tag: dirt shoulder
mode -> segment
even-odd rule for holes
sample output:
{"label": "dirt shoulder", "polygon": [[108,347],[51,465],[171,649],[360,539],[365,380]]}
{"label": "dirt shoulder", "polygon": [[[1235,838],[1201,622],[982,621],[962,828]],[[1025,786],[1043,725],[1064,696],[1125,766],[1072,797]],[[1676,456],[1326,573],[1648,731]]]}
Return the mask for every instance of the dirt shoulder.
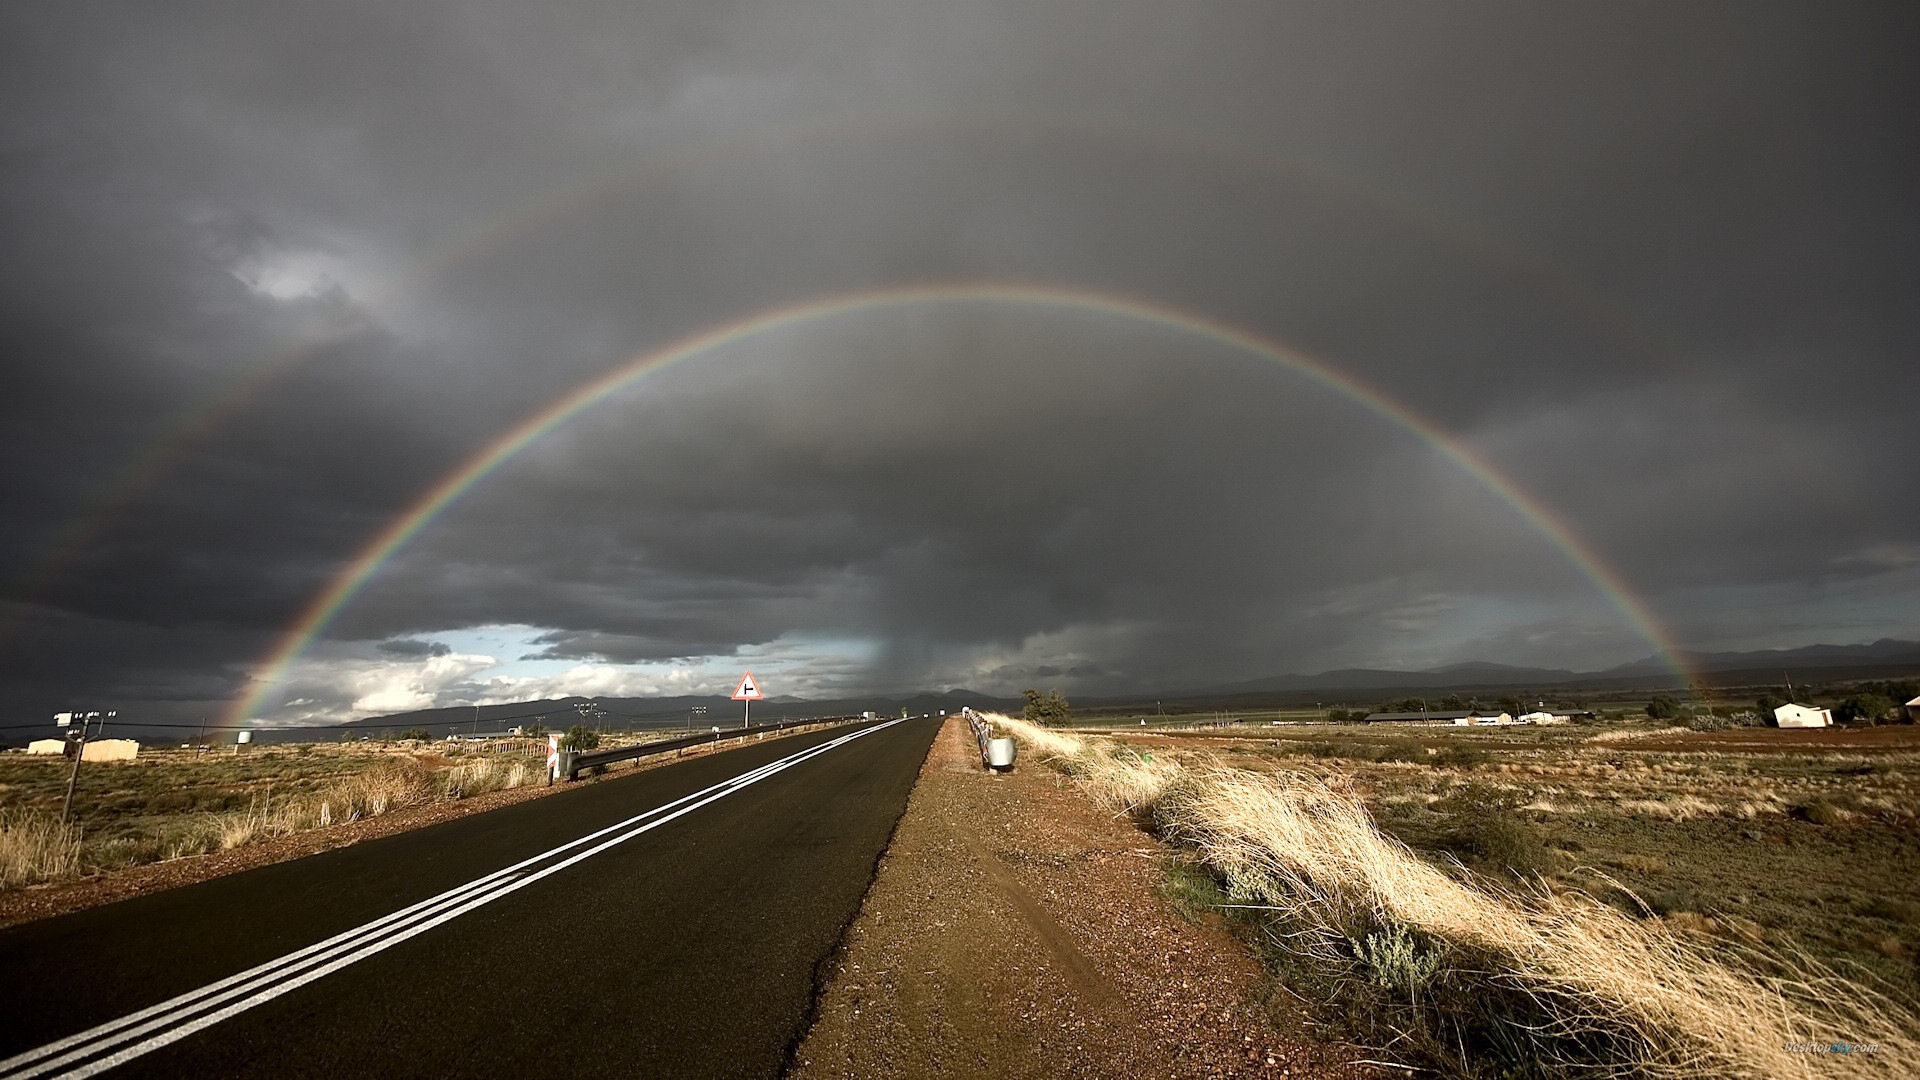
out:
{"label": "dirt shoulder", "polygon": [[[1348,1077],[1375,1075],[1353,1061],[1368,1056],[1355,1048],[1285,1033],[1260,1001],[1261,971],[1242,946],[1219,925],[1196,925],[1178,916],[1158,894],[1166,853],[1127,822],[1110,818],[1052,771],[1025,761],[1009,776],[986,774],[962,722],[951,718],[938,736],[879,871],[821,992],[814,1024],[795,1054],[792,1078],[965,1077],[1101,1078]],[[1286,1017],[1295,1030],[1312,1029],[1305,1017]]]}
{"label": "dirt shoulder", "polygon": [[[229,850],[118,869],[73,880],[0,891],[0,929],[291,860],[513,804],[577,789],[583,785],[617,778],[638,771],[661,767],[688,757],[725,752],[749,743],[731,739],[713,746],[701,746],[611,765],[605,774],[566,784],[527,786],[397,809],[371,818],[255,841]],[[779,738],[819,729],[806,727],[764,734],[764,738]]]}

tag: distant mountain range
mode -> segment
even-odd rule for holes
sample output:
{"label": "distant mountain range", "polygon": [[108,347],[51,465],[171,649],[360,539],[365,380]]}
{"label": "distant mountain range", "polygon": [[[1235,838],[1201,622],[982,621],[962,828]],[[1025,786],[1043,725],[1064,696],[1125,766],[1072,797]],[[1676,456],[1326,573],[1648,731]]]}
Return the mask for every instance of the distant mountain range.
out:
{"label": "distant mountain range", "polygon": [[[1662,656],[1653,656],[1594,672],[1512,666],[1486,662],[1465,662],[1425,670],[1343,669],[1311,675],[1282,675],[1228,684],[1167,697],[1192,697],[1289,692],[1543,687],[1576,685],[1593,688],[1663,688],[1675,682],[1671,664]],[[1867,645],[1811,645],[1794,649],[1741,652],[1681,652],[1674,659],[1696,676],[1721,676],[1710,681],[1732,685],[1779,682],[1785,677],[1872,678],[1920,672],[1920,642],[1883,638]]]}
{"label": "distant mountain range", "polygon": [[[1204,688],[1103,698],[1075,697],[1075,703],[1093,707],[1159,699],[1166,703],[1269,698],[1308,700],[1436,690],[1474,691],[1561,688],[1596,690],[1657,690],[1678,688],[1679,681],[1665,658],[1651,657],[1591,673],[1470,661],[1417,671],[1359,668],[1341,669],[1309,675],[1279,675]],[[1726,686],[1774,685],[1788,678],[1810,681],[1901,677],[1920,673],[1920,642],[1886,639],[1862,645],[1815,645],[1792,649],[1743,652],[1688,652],[1677,657],[1692,673]],[[471,731],[500,731],[514,724],[535,720],[560,731],[580,721],[575,709],[590,702],[579,697],[492,706],[443,708],[363,719],[355,725],[385,729],[423,728],[436,736]],[[956,689],[941,693],[814,700],[783,696],[756,703],[753,715],[763,718],[852,715],[871,710],[881,714],[955,712],[964,707],[1002,709],[1017,706],[1019,700]],[[653,728],[739,726],[742,704],[719,695],[654,698],[594,698],[615,726]]]}
{"label": "distant mountain range", "polygon": [[[458,706],[371,717],[350,722],[348,726],[399,730],[421,728],[436,737],[473,731],[497,733],[513,726],[538,722],[550,730],[563,731],[583,720],[582,706],[598,705],[611,727],[652,729],[740,727],[745,713],[742,703],[723,695],[649,698],[569,697],[479,707]],[[903,708],[913,714],[957,711],[966,706],[995,709],[1006,707],[1010,701],[962,690],[941,693],[814,700],[780,696],[753,703],[752,717],[757,721],[797,718],[857,715],[869,711],[897,717]]]}

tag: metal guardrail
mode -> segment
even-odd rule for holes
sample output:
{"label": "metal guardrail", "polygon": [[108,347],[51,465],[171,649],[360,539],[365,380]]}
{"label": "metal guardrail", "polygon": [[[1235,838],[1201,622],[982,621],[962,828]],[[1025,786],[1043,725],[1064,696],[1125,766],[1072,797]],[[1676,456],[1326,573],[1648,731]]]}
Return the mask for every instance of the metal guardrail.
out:
{"label": "metal guardrail", "polygon": [[1009,770],[1013,767],[1015,752],[1014,741],[1008,736],[994,736],[992,726],[980,715],[968,707],[962,709],[962,715],[968,722],[977,742],[983,768],[996,772]]}
{"label": "metal guardrail", "polygon": [[969,707],[963,707],[963,716],[968,722],[977,742],[982,768],[989,767],[988,747],[992,737],[990,725]]}
{"label": "metal guardrail", "polygon": [[555,775],[572,782],[582,770],[596,766],[700,746],[711,745],[726,740],[759,735],[803,726],[839,724],[867,719],[863,716],[855,715],[789,720],[710,732],[701,732],[682,737],[604,750],[579,752],[562,749]]}

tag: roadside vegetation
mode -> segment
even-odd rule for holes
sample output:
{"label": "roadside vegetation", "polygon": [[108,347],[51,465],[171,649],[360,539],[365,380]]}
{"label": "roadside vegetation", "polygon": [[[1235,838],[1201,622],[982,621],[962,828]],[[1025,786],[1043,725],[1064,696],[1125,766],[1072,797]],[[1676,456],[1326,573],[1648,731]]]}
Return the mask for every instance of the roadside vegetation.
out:
{"label": "roadside vegetation", "polygon": [[71,762],[61,757],[0,756],[0,889],[60,881],[98,872],[239,847],[259,840],[366,819],[402,809],[545,781],[543,745],[513,746],[511,754],[451,744],[406,740],[383,744],[301,744],[227,753],[186,750],[146,750],[132,763],[86,763],[81,770],[72,821],[62,824],[59,813]]}
{"label": "roadside vegetation", "polygon": [[1795,1045],[1872,1045],[1847,1061],[1848,1071],[1890,1076],[1910,1068],[1920,1049],[1913,961],[1917,911],[1911,900],[1916,755],[1755,755],[1634,751],[1635,740],[1594,742],[1592,729],[1439,736],[1217,740],[1084,738],[996,716],[993,720],[1104,802],[1177,848],[1164,893],[1181,910],[1222,912],[1258,947],[1274,976],[1277,994],[1330,1004],[1325,1016],[1407,1064],[1455,1077],[1792,1077],[1826,1075],[1837,1063]]}

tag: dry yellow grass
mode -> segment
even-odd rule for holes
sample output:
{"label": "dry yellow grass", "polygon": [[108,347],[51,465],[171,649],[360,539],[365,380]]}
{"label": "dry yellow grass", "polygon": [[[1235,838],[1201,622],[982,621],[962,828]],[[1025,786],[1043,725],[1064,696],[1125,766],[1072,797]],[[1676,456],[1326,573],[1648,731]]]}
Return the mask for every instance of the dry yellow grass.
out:
{"label": "dry yellow grass", "polygon": [[356,821],[444,798],[457,799],[543,781],[544,773],[520,759],[481,758],[445,770],[432,770],[409,757],[391,759],[315,793],[289,797],[276,803],[271,796],[258,800],[246,810],[217,815],[212,825],[213,847],[226,850],[263,838]]}
{"label": "dry yellow grass", "polygon": [[1363,804],[1321,772],[1252,773],[1201,759],[1189,764],[1152,760],[990,713],[989,719],[1074,775],[1102,802],[1154,820],[1167,836],[1192,847],[1238,899],[1272,909],[1300,929],[1291,946],[1312,956],[1352,948],[1352,927],[1411,928],[1489,959],[1488,985],[1521,990],[1554,1020],[1535,1035],[1543,1059],[1595,1044],[1583,1035],[1604,1033],[1623,1061],[1563,1061],[1571,1069],[1671,1077],[1769,1078],[1825,1076],[1831,1064],[1819,1055],[1795,1052],[1794,1044],[1830,1043],[1837,1038],[1876,1044],[1877,1053],[1850,1057],[1849,1067],[1873,1076],[1903,1074],[1920,1056],[1920,1019],[1885,996],[1802,956],[1750,954],[1746,959],[1720,960],[1660,921],[1636,919],[1578,892],[1518,891],[1459,880],[1379,831]]}
{"label": "dry yellow grass", "polygon": [[77,828],[48,814],[31,812],[20,808],[10,808],[0,812],[0,887],[12,887],[73,876],[78,871],[82,838]]}

